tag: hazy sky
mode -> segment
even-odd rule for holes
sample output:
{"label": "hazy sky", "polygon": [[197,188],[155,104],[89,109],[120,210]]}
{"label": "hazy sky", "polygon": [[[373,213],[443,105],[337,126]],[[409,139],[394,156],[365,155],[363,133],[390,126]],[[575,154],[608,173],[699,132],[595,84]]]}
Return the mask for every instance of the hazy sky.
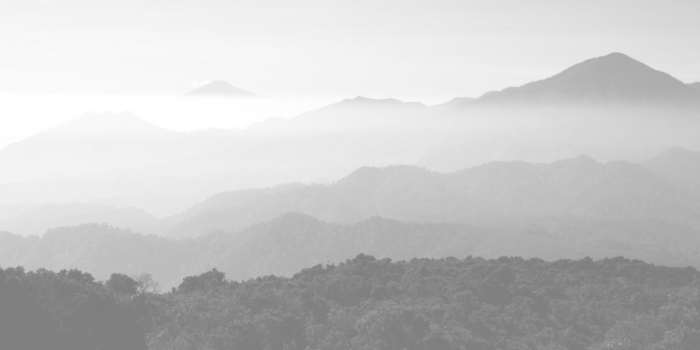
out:
{"label": "hazy sky", "polygon": [[[590,0],[515,1],[381,0],[324,1],[260,0],[0,0],[0,148],[89,112],[128,110],[155,124],[173,130],[241,127],[272,116],[291,117],[323,105],[359,95],[436,103],[460,96],[479,96],[485,92],[548,77],[580,61],[619,51],[687,82],[700,81],[700,1]],[[193,102],[175,98],[202,81],[225,80],[242,89],[277,98],[260,102]]]}
{"label": "hazy sky", "polygon": [[455,96],[471,96],[549,76],[579,61],[618,50],[687,82],[700,81],[700,1],[591,0],[585,1],[466,1],[354,0],[350,1],[128,0],[1,0],[0,5],[0,92],[96,93],[177,95],[188,91],[194,82],[220,78],[244,89],[270,96],[355,96],[414,98],[447,98]]}

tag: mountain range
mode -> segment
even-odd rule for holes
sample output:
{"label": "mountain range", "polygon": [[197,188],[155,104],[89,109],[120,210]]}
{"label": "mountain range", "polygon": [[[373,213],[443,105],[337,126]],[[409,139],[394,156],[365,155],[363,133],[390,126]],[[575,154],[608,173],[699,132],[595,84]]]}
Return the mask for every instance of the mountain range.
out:
{"label": "mountain range", "polygon": [[[687,192],[684,187],[678,188],[665,179],[692,178],[689,174],[683,177],[683,169],[669,169],[661,177],[657,169],[627,162],[600,163],[588,157],[580,156],[576,158],[545,164],[533,164],[518,162],[496,162],[451,173],[443,174],[412,166],[393,166],[382,168],[363,167],[336,182],[326,185],[312,185],[292,184],[269,188],[237,191],[218,194],[182,213],[167,219],[174,226],[166,232],[173,237],[197,236],[216,230],[235,231],[259,222],[263,222],[290,211],[306,214],[330,222],[347,224],[378,216],[409,222],[426,222],[477,223],[489,225],[522,219],[567,216],[583,219],[617,220],[658,219],[700,229],[700,192]],[[651,160],[655,165],[668,158],[668,153]],[[698,152],[691,152],[692,157],[699,158]]]}
{"label": "mountain range", "polygon": [[[236,231],[289,212],[303,213],[333,223],[349,224],[377,216],[410,222],[427,222],[478,223],[490,226],[500,223],[548,217],[566,216],[584,219],[615,220],[658,219],[694,228],[698,227],[698,195],[700,191],[697,173],[700,168],[700,153],[675,147],[639,164],[620,161],[601,163],[585,156],[543,164],[516,162],[494,162],[445,174],[413,166],[362,167],[337,181],[326,185],[294,183],[272,187],[219,193],[178,214],[158,219],[135,207],[80,203],[55,204],[12,210],[8,209],[8,217],[0,221],[0,229],[23,235],[40,234],[51,228],[94,222],[101,222],[143,233],[162,234],[179,238],[200,236],[217,230]],[[66,192],[79,192],[79,187],[67,187]]]}
{"label": "mountain range", "polygon": [[100,114],[87,114],[74,120],[10,145],[0,151],[0,183],[26,181],[30,179],[51,176],[77,176],[119,170],[127,170],[164,164],[194,154],[200,154],[233,147],[241,143],[234,133],[212,129],[212,130],[189,133],[169,131],[156,126],[128,112],[124,112],[117,114],[106,113]]}
{"label": "mountain range", "polygon": [[[97,212],[139,211],[133,222],[102,216],[104,222],[137,230],[147,226],[152,234],[168,232],[174,237],[195,236],[219,229],[238,230],[293,210],[336,223],[353,223],[377,215],[399,220],[464,222],[476,218],[573,214],[602,219],[607,212],[594,206],[635,203],[625,217],[638,217],[658,210],[674,222],[692,221],[694,216],[677,209],[694,202],[691,195],[676,192],[698,189],[695,172],[683,173],[685,158],[660,164],[674,157],[652,158],[671,147],[700,150],[700,117],[688,105],[693,87],[621,54],[612,54],[582,62],[550,78],[518,88],[484,94],[477,99],[459,98],[433,106],[393,99],[351,98],[288,119],[272,118],[241,130],[210,130],[188,133],[164,130],[131,113],[89,114],[0,150],[0,218],[16,233],[39,233],[47,228],[94,221],[86,211],[81,220],[72,215],[71,204],[95,205]],[[589,193],[565,194],[561,188],[544,189],[541,184],[570,176],[571,186],[583,186],[574,181],[590,181]],[[505,184],[517,183],[523,197],[483,190],[501,186],[490,182],[500,178]],[[375,190],[362,199],[347,188],[364,176]],[[578,167],[591,177],[577,180],[563,169]],[[42,218],[48,205],[73,219],[63,220],[61,215]],[[36,208],[37,225],[16,217]],[[231,202],[218,209],[206,198],[231,198]],[[144,215],[154,216],[156,227],[139,223]],[[479,186],[472,188],[458,182],[460,176],[468,180]],[[424,203],[448,207],[441,214]],[[372,181],[396,182],[393,190]],[[509,173],[522,173],[526,180],[505,177]],[[624,190],[645,199],[637,204]],[[619,185],[621,190],[605,189],[604,185]],[[563,107],[561,101],[580,101]],[[460,212],[450,206],[471,208]],[[685,155],[692,158],[696,152],[686,151]],[[584,153],[591,158],[575,158]]]}
{"label": "mountain range", "polygon": [[624,220],[602,220],[580,219],[565,216],[545,218],[496,228],[464,224],[403,222],[374,216],[353,224],[328,223],[306,215],[289,212],[238,231],[219,231],[193,239],[178,240],[135,233],[106,225],[90,224],[52,229],[41,237],[31,236],[23,237],[0,231],[0,266],[23,266],[28,269],[49,268],[57,270],[75,268],[91,273],[98,279],[107,279],[115,270],[132,276],[148,271],[166,288],[178,285],[185,276],[202,273],[215,268],[224,273],[231,280],[242,280],[267,275],[290,276],[301,269],[320,264],[338,263],[360,254],[370,254],[376,257],[397,260],[452,257],[461,259],[470,256],[493,258],[504,256],[534,257],[547,260],[614,257],[619,256],[672,266],[700,266],[700,237],[697,230],[652,219]]}
{"label": "mountain range", "polygon": [[[128,171],[131,177],[175,176],[180,177],[207,176],[246,172],[250,174],[249,183],[253,186],[268,186],[275,182],[253,182],[271,174],[281,174],[281,182],[300,181],[332,181],[363,165],[418,164],[442,171],[451,171],[495,160],[551,161],[586,153],[602,161],[621,159],[636,161],[647,158],[671,146],[700,149],[696,134],[699,129],[698,109],[686,110],[700,95],[689,85],[620,53],[615,53],[579,63],[549,78],[518,87],[487,93],[476,99],[458,98],[432,107],[416,102],[360,97],[345,100],[289,119],[272,118],[236,132],[213,130],[190,133],[176,133],[159,128],[129,113],[88,115],[11,145],[0,151],[0,183],[32,181],[37,178],[61,176],[75,177],[118,170]],[[195,91],[223,90],[239,91],[226,82],[215,81]],[[518,106],[526,101],[528,107],[509,108],[504,111],[501,107]],[[574,108],[564,102],[579,101]],[[626,138],[614,137],[622,132],[626,133]],[[288,171],[295,175],[284,178]],[[465,109],[460,106],[480,106]]]}

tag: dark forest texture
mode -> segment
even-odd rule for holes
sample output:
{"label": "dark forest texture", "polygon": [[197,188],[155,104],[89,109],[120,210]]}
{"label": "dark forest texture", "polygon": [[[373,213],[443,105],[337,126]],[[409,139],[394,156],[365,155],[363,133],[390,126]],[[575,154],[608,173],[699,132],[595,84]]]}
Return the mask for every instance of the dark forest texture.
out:
{"label": "dark forest texture", "polygon": [[362,254],[344,263],[307,268],[290,278],[267,276],[240,282],[227,280],[225,274],[215,269],[200,275],[185,277],[178,287],[164,294],[137,292],[130,277],[115,273],[105,282],[97,282],[89,275],[76,270],[55,273],[44,270],[26,272],[20,267],[0,270],[0,338],[4,349],[300,349],[555,349],[579,350],[696,349],[700,339],[700,274],[695,269],[662,267],[623,258],[546,261],[511,257],[488,260],[477,258],[416,259],[395,262]]}

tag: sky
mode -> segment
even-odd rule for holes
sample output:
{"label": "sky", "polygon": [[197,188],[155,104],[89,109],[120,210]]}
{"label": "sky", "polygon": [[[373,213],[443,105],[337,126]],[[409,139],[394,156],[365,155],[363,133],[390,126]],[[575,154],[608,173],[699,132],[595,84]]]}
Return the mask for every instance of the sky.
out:
{"label": "sky", "polygon": [[[619,51],[686,82],[700,81],[700,20],[700,1],[592,0],[587,1],[549,0],[516,1],[386,0],[321,1],[263,0],[1,0],[0,5],[0,103],[0,146],[88,111],[131,108],[148,97],[153,99],[149,112],[207,80],[224,80],[242,89],[276,99],[276,106],[253,113],[249,110],[222,112],[218,118],[170,117],[171,111],[142,116],[168,128],[187,130],[214,127],[240,127],[270,115],[287,117],[331,100],[359,96],[438,102],[461,96],[475,96],[547,77],[583,60]],[[290,98],[307,101],[290,103]]]}

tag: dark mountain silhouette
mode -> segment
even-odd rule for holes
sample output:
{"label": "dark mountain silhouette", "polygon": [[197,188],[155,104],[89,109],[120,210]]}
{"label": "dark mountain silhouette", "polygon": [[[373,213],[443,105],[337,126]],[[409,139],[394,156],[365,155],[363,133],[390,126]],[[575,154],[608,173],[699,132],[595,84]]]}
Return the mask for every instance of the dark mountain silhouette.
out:
{"label": "dark mountain silhouette", "polygon": [[699,93],[700,93],[700,82],[694,82],[696,83],[692,83],[688,84],[688,85]]}
{"label": "dark mountain silhouette", "polygon": [[573,217],[606,220],[651,219],[656,218],[694,227],[700,226],[700,198],[677,188],[643,166],[626,162],[598,163],[587,156],[546,164],[533,164],[517,162],[496,162],[447,174],[441,174],[410,166],[394,166],[383,168],[363,167],[331,185],[292,185],[263,189],[222,193],[169,220],[174,227],[168,233],[174,237],[197,236],[213,230],[237,230],[258,222],[263,222],[289,211],[310,215],[325,221],[340,223],[351,223],[363,220],[375,215],[408,222],[449,222],[476,223],[490,225],[508,219],[569,215]]}
{"label": "dark mountain silhouette", "polygon": [[496,93],[485,94],[473,104],[478,106],[497,105],[503,106],[529,104],[567,104],[571,103],[596,104],[604,103],[629,104],[698,105],[700,97],[692,88],[666,73],[654,69],[621,53],[613,53],[608,55],[587,60],[573,66],[550,78],[529,83],[519,87],[511,87]]}
{"label": "dark mountain silhouette", "polygon": [[684,148],[674,147],[648,160],[644,164],[676,186],[682,189],[692,191],[700,196],[700,152],[692,151]]}
{"label": "dark mountain silhouette", "polygon": [[235,87],[225,81],[217,80],[211,82],[196,89],[184,95],[184,96],[199,97],[257,97],[258,95]]}

